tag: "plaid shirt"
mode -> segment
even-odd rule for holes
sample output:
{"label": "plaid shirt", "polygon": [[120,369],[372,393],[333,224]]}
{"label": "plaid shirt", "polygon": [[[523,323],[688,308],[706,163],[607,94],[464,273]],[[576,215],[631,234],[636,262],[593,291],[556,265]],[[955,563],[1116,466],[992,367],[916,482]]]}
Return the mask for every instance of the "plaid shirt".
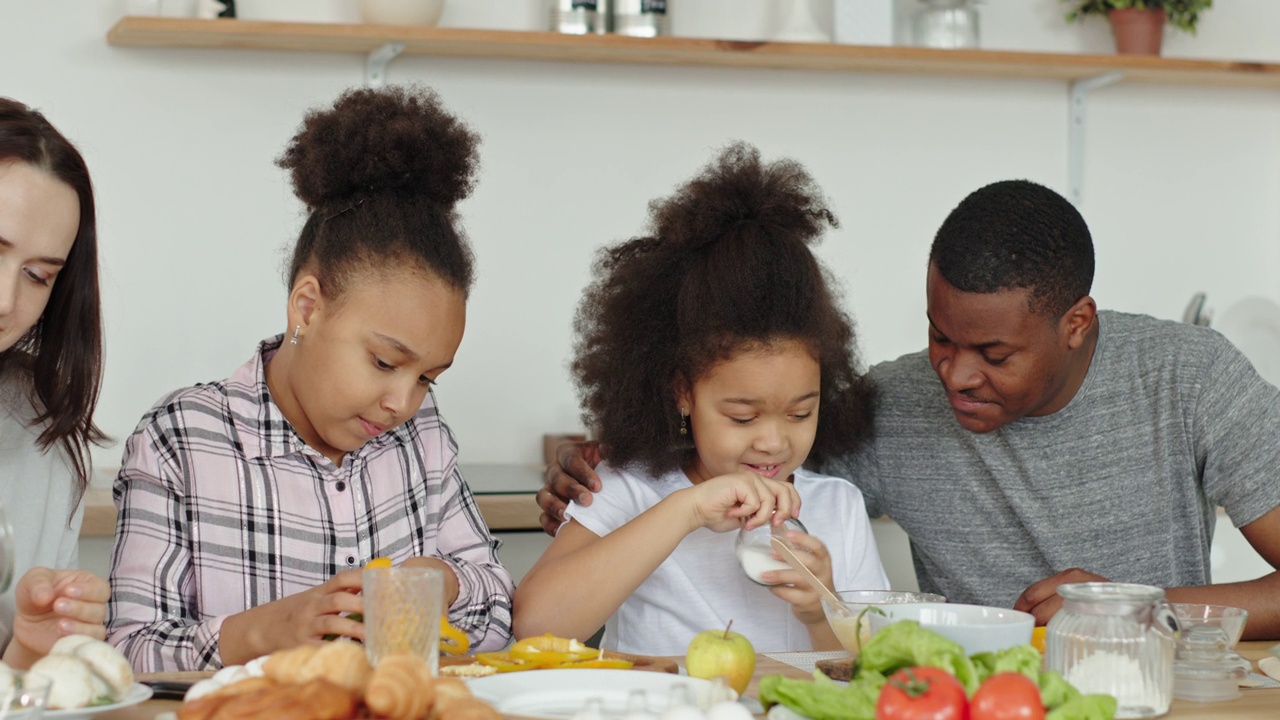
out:
{"label": "plaid shirt", "polygon": [[139,672],[220,668],[219,632],[225,617],[315,587],[339,572],[385,555],[398,563],[413,556],[436,556],[450,565],[459,576],[460,595],[449,611],[449,621],[467,633],[478,650],[500,649],[510,639],[512,581],[495,554],[499,543],[492,538],[457,467],[457,445],[429,393],[415,417],[348,454],[340,468],[303,442],[270,397],[264,370],[283,337],[264,340],[255,356],[225,381],[176,391],[147,413],[126,443],[122,467],[113,489],[118,515],[107,626],[108,640],[121,649]]}

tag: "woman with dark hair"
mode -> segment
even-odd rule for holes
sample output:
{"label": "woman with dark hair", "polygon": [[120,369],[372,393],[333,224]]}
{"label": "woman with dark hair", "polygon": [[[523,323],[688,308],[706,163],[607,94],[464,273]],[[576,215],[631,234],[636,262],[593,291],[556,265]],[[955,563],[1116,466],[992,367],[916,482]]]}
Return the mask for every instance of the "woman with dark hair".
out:
{"label": "woman with dark hair", "polygon": [[90,473],[89,446],[105,438],[91,420],[100,389],[102,350],[94,195],[87,168],[77,149],[38,112],[17,101],[0,97],[0,478],[0,500],[13,527],[14,575],[20,578],[13,591],[0,595],[0,642],[5,642],[4,661],[23,667],[45,653],[60,636],[78,633],[103,637],[107,583],[90,573],[75,570],[83,497]]}
{"label": "woman with dark hair", "polygon": [[348,615],[363,611],[360,567],[372,558],[387,557],[397,564],[442,570],[447,615],[477,649],[499,649],[510,638],[511,577],[499,563],[493,540],[458,470],[456,441],[440,416],[431,387],[451,364],[462,337],[474,263],[454,206],[472,191],[478,138],[429,91],[393,88],[349,90],[331,108],[310,114],[278,163],[292,174],[295,192],[310,210],[290,262],[286,333],[262,341],[253,357],[227,380],[180,390],[159,401],[128,439],[115,493],[120,512],[111,575],[110,638],[140,671],[196,670],[233,664],[332,635],[363,639],[364,626]]}

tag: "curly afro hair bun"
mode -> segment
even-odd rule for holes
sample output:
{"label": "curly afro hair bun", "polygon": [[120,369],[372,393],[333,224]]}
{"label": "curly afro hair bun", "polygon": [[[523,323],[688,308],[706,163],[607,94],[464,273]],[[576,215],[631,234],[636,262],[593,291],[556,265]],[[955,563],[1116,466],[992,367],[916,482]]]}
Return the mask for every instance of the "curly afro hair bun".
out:
{"label": "curly afro hair bun", "polygon": [[652,231],[655,236],[680,243],[688,250],[724,239],[740,240],[751,237],[785,238],[791,241],[814,242],[827,227],[838,227],[838,221],[827,207],[821,191],[803,166],[791,159],[764,164],[756,147],[740,142],[729,146],[696,177],[678,189],[673,198],[651,202]]}
{"label": "curly afro hair bun", "polygon": [[421,87],[354,88],[343,93],[331,108],[309,112],[300,129],[276,164],[290,172],[297,197],[311,209],[350,205],[365,196],[382,192],[428,198],[445,207],[451,207],[471,193],[478,165],[477,148],[479,137],[444,108],[436,92]]}
{"label": "curly afro hair bun", "polygon": [[289,288],[306,271],[318,276],[326,292],[338,298],[351,283],[371,271],[424,270],[466,294],[474,278],[474,258],[454,207],[472,192],[478,167],[478,136],[442,105],[437,93],[421,87],[389,87],[376,89],[362,88],[344,92],[331,107],[309,113],[277,164],[290,172],[296,195],[307,205],[310,215],[297,240],[288,269]]}

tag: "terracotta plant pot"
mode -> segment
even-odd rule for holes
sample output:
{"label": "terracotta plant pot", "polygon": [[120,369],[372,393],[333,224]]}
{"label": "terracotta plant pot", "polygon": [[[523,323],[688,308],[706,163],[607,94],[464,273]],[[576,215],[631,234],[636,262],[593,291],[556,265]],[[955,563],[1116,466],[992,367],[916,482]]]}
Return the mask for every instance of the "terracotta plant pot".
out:
{"label": "terracotta plant pot", "polygon": [[1115,9],[1108,11],[1108,17],[1112,25],[1118,54],[1128,54],[1160,55],[1163,32],[1167,18],[1165,10]]}

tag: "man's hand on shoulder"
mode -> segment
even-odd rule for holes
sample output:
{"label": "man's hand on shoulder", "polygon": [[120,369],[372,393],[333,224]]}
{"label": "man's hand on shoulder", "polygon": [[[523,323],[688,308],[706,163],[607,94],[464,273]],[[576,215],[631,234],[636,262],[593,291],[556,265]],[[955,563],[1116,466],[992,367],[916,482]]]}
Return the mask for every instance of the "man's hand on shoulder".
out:
{"label": "man's hand on shoulder", "polygon": [[1036,625],[1046,625],[1049,620],[1062,606],[1062,598],[1057,593],[1057,588],[1062,584],[1089,582],[1110,582],[1107,578],[1086,571],[1079,568],[1073,568],[1055,574],[1032,585],[1023,592],[1015,603],[1013,609],[1030,613],[1036,617]]}
{"label": "man's hand on shoulder", "polygon": [[599,445],[595,442],[566,442],[559,445],[556,450],[556,460],[546,466],[544,477],[544,485],[536,495],[536,501],[542,512],[540,519],[544,531],[553,537],[564,520],[564,511],[569,501],[575,501],[584,506],[591,503],[591,493],[600,491],[601,485],[600,480],[594,469],[603,459]]}

